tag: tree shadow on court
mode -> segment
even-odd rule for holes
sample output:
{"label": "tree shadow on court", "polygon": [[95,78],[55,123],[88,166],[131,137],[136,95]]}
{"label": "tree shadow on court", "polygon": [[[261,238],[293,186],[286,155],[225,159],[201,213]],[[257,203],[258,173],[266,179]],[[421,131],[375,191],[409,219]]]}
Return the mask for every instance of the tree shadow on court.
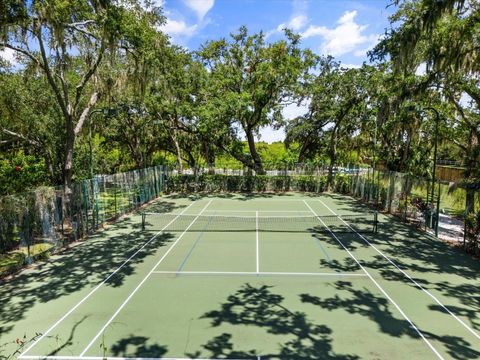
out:
{"label": "tree shadow on court", "polygon": [[149,338],[142,336],[136,336],[132,334],[129,336],[118,341],[111,346],[110,350],[113,355],[117,357],[140,358],[160,358],[167,353],[168,349],[166,346],[153,343],[149,343]]}
{"label": "tree shadow on court", "polygon": [[346,258],[342,261],[334,259],[320,259],[319,263],[321,269],[327,268],[340,273],[352,273],[357,272],[361,269],[359,265],[351,258]]}
{"label": "tree shadow on court", "polygon": [[[71,295],[75,296],[71,303],[75,304],[87,294],[74,294],[84,289],[92,289],[99,284],[128,258],[138,250],[137,254],[106,282],[104,286],[118,287],[123,284],[127,276],[135,272],[138,265],[154,253],[159,248],[165,246],[172,241],[173,235],[168,233],[159,235],[140,251],[141,246],[151,239],[151,234],[137,230],[132,230],[135,221],[127,220],[119,223],[109,225],[107,229],[96,234],[57,255],[52,256],[47,262],[35,264],[31,269],[23,271],[11,278],[2,282],[0,288],[0,332],[5,338],[9,336],[13,338],[23,336],[23,334],[12,334],[15,322],[24,318],[28,312],[37,311],[36,305]],[[27,329],[32,332],[41,332],[45,329]]]}
{"label": "tree shadow on court", "polygon": [[[359,314],[375,322],[379,327],[381,332],[395,337],[399,337],[405,335],[412,337],[418,336],[416,332],[412,329],[407,321],[403,319],[398,319],[394,317],[389,307],[389,300],[383,296],[374,294],[367,289],[363,288],[355,289],[353,285],[350,281],[336,281],[334,286],[338,292],[334,297],[324,299],[305,293],[300,295],[301,301],[307,303],[315,305],[330,311],[341,309],[353,314]],[[347,293],[348,296],[342,295]]]}
{"label": "tree shadow on court", "polygon": [[[480,263],[468,255],[462,252],[462,250],[453,248],[447,244],[409,225],[390,215],[380,217],[379,231],[376,235],[363,234],[370,242],[377,246],[381,246],[381,251],[393,257],[395,261],[403,261],[404,266],[409,267],[416,271],[422,272],[435,272],[441,274],[456,274],[464,278],[471,279],[477,278],[480,271]],[[347,211],[361,213],[372,209],[365,204],[363,204],[350,197],[336,194],[325,194],[324,196],[329,197],[336,200],[335,209],[340,213]],[[356,242],[365,244],[366,243],[357,235],[352,237]]]}
{"label": "tree shadow on court", "polygon": [[[303,312],[292,310],[286,307],[283,296],[273,293],[270,286],[266,285],[253,286],[247,283],[227,298],[226,302],[222,303],[220,309],[208,312],[201,317],[210,319],[212,327],[218,327],[224,323],[232,325],[249,325],[264,329],[268,333],[276,335],[287,335],[290,339],[279,345],[278,353],[266,354],[259,354],[254,349],[243,352],[234,350],[231,335],[226,333],[216,337],[202,347],[213,357],[240,358],[250,358],[254,356],[260,356],[264,359],[271,359],[275,358],[300,360],[313,359],[338,359],[349,360],[358,359],[357,355],[341,354],[335,353],[332,348],[332,331],[328,326],[316,324]],[[189,354],[198,357],[201,353]]]}
{"label": "tree shadow on court", "polygon": [[[240,351],[234,349],[234,344],[232,340],[232,335],[228,333],[222,333],[206,343],[203,347],[208,353],[209,358],[222,359],[220,358],[231,359],[254,359],[258,358],[259,354],[257,354],[256,350]],[[197,351],[193,353],[184,354],[192,359],[201,358],[203,352]]]}
{"label": "tree shadow on court", "polygon": [[[401,269],[411,276],[415,282],[429,291],[433,289],[442,296],[440,300],[448,305],[448,308],[456,314],[472,314],[467,318],[474,330],[480,330],[480,297],[478,293],[478,278],[480,271],[480,263],[460,249],[452,247],[445,243],[390,215],[380,216],[379,232],[375,234],[362,234],[367,240],[395,263]],[[423,290],[391,264],[381,255],[372,248],[371,255],[368,259],[361,259],[363,265],[370,269],[377,269],[383,278],[392,281],[397,281],[416,289],[423,294]],[[346,211],[356,211],[361,212],[369,209],[367,205],[361,203],[350,197],[333,194],[324,194],[335,201],[335,207],[339,212]],[[371,246],[355,233],[353,236],[348,236],[345,240],[350,239],[347,247],[351,250],[361,245]],[[446,311],[441,307],[432,307],[436,311]],[[464,306],[449,305],[447,304],[458,302]],[[344,238],[340,237],[343,243]]]}
{"label": "tree shadow on court", "polygon": [[69,334],[68,338],[64,340],[59,336],[55,336],[54,340],[56,341],[56,347],[47,354],[47,356],[54,356],[69,346],[73,345],[73,341],[75,333],[79,325],[80,326],[87,318],[87,316],[83,316],[81,320],[77,321],[72,327]]}
{"label": "tree shadow on court", "polygon": [[315,237],[318,241],[327,243],[332,245],[341,250],[344,250],[344,246],[350,251],[354,250],[358,248],[364,248],[369,246],[358,239],[358,235],[354,233],[338,232],[334,232],[336,238],[328,232],[326,232],[322,229],[316,232],[314,228],[311,232],[313,237]]}
{"label": "tree shadow on court", "polygon": [[410,267],[415,271],[433,272],[441,274],[455,274],[467,279],[476,279],[480,271],[480,263],[460,250],[451,247],[444,243],[425,234],[423,234],[391,217],[387,217],[383,222],[380,232],[373,237],[367,237],[368,240],[375,244],[382,246],[381,251],[394,257],[403,260],[406,266]]}
{"label": "tree shadow on court", "polygon": [[[300,295],[302,302],[318,306],[324,309],[331,311],[342,310],[352,314],[358,314],[367,318],[377,324],[381,332],[397,338],[404,336],[420,339],[419,335],[412,327],[407,320],[394,317],[392,312],[389,307],[389,302],[385,297],[373,294],[368,290],[364,288],[360,289],[355,289],[352,283],[348,281],[337,281],[334,285],[338,292],[335,296],[328,298],[322,298],[306,293]],[[465,360],[470,359],[476,359],[480,358],[480,352],[473,349],[471,344],[460,336],[448,335],[443,336],[435,334],[419,329],[429,340],[434,339],[443,344],[452,358]],[[444,312],[443,308],[432,304],[432,310]],[[348,296],[339,296],[347,292]],[[474,314],[470,313],[465,315],[470,316]]]}
{"label": "tree shadow on court", "polygon": [[453,359],[463,360],[478,359],[480,358],[480,352],[471,348],[472,345],[464,339],[458,336],[452,335],[440,336],[424,331],[423,333],[427,338],[435,340],[444,344],[449,355]]}
{"label": "tree shadow on court", "polygon": [[[188,199],[191,201],[195,201],[208,197],[207,194],[197,193],[187,192],[185,193],[170,193],[165,195],[164,198],[167,199]],[[231,195],[232,197],[235,195]]]}

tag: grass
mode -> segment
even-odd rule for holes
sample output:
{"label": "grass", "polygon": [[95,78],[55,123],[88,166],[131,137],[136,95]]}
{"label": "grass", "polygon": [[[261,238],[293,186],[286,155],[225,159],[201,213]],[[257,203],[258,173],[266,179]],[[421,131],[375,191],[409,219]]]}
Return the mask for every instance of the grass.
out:
{"label": "grass", "polygon": [[21,267],[24,264],[25,260],[25,256],[22,252],[18,252],[17,251],[9,253],[0,255],[0,276],[7,275]]}
{"label": "grass", "polygon": [[130,211],[137,207],[138,204],[132,204],[132,199],[136,199],[138,197],[142,197],[142,203],[146,201],[143,197],[151,198],[147,195],[154,195],[150,194],[143,195],[141,190],[135,189],[124,192],[118,189],[110,188],[105,191],[100,191],[94,201],[90,200],[91,202],[89,208],[89,218],[92,219],[92,207],[95,208],[95,201],[98,206],[98,219],[100,223]]}
{"label": "grass", "polygon": [[4,254],[0,254],[0,277],[7,275],[19,269],[24,265],[29,254],[30,253],[30,257],[36,258],[44,256],[47,256],[48,252],[53,246],[52,244],[48,243],[38,243],[30,246],[30,251],[27,246],[22,247],[17,250]]}
{"label": "grass", "polygon": [[[440,209],[444,210],[448,214],[453,215],[458,217],[462,217],[464,213],[466,200],[466,193],[464,189],[458,188],[449,194],[449,186],[446,184],[441,184],[440,187],[441,194],[440,199]],[[411,196],[414,197],[421,197],[425,200],[427,192],[426,186],[418,187],[414,186],[412,189]],[[438,184],[435,187],[435,194],[438,194]]]}
{"label": "grass", "polygon": [[[464,214],[466,199],[466,194],[465,189],[458,188],[451,192],[449,192],[449,184],[441,184],[440,187],[441,192],[440,203],[440,209],[446,213],[458,217],[462,217]],[[420,182],[413,185],[409,194],[408,193],[409,207],[411,206],[411,200],[414,198],[420,198],[424,200],[427,198],[427,182]],[[395,193],[394,197],[398,199],[403,189],[402,179],[398,179],[395,183]],[[387,178],[380,178],[380,185],[384,192],[387,193],[390,187],[390,180]],[[435,186],[435,194],[438,194],[438,183]]]}

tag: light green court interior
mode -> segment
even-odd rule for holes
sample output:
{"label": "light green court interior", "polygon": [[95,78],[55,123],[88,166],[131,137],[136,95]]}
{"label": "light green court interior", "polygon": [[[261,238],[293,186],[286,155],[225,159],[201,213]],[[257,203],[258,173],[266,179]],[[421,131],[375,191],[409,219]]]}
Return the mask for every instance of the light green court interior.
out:
{"label": "light green court interior", "polygon": [[[1,314],[0,319],[1,343],[7,343],[2,356],[15,352],[17,338],[34,339],[23,346],[21,359],[46,358],[56,359],[117,357],[130,358],[270,359],[480,359],[479,264],[466,255],[389,217],[381,215],[378,233],[261,232],[255,231],[231,232],[226,221],[225,231],[189,231],[163,232],[143,231],[140,212],[112,225],[69,250],[23,272],[3,283],[0,289]],[[190,215],[273,216],[320,216],[359,214],[370,211],[349,197],[330,194],[315,195],[288,193],[288,194],[164,196],[149,205],[145,211]]]}

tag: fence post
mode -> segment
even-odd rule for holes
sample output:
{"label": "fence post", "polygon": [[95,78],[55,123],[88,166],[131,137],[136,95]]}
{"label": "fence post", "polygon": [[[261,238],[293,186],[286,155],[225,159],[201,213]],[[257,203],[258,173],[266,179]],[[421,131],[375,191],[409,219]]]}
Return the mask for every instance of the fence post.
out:
{"label": "fence post", "polygon": [[89,214],[88,216],[89,209],[88,190],[88,186],[86,182],[89,180],[84,180],[83,183],[84,200],[85,204],[85,214],[87,233],[91,232],[89,230]]}
{"label": "fence post", "polygon": [[438,179],[438,188],[436,212],[436,218],[435,231],[435,235],[438,239],[438,233],[440,218],[440,202],[441,190],[441,186],[440,179]]}
{"label": "fence post", "polygon": [[114,218],[118,217],[117,216],[117,189],[116,185],[117,183],[115,178],[117,177],[115,176],[112,178],[114,179],[113,183],[114,197]]}

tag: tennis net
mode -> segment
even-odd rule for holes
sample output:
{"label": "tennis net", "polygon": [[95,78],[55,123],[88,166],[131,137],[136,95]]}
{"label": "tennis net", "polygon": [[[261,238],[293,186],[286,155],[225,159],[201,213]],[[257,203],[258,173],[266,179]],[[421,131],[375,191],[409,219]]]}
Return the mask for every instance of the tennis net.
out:
{"label": "tennis net", "polygon": [[376,212],[354,215],[302,216],[244,216],[222,215],[194,215],[163,213],[152,213],[146,212],[142,214],[142,229],[149,231],[180,232],[188,231],[193,232],[308,232],[314,233],[319,232],[355,233],[356,232],[363,233],[376,232],[378,221]]}

